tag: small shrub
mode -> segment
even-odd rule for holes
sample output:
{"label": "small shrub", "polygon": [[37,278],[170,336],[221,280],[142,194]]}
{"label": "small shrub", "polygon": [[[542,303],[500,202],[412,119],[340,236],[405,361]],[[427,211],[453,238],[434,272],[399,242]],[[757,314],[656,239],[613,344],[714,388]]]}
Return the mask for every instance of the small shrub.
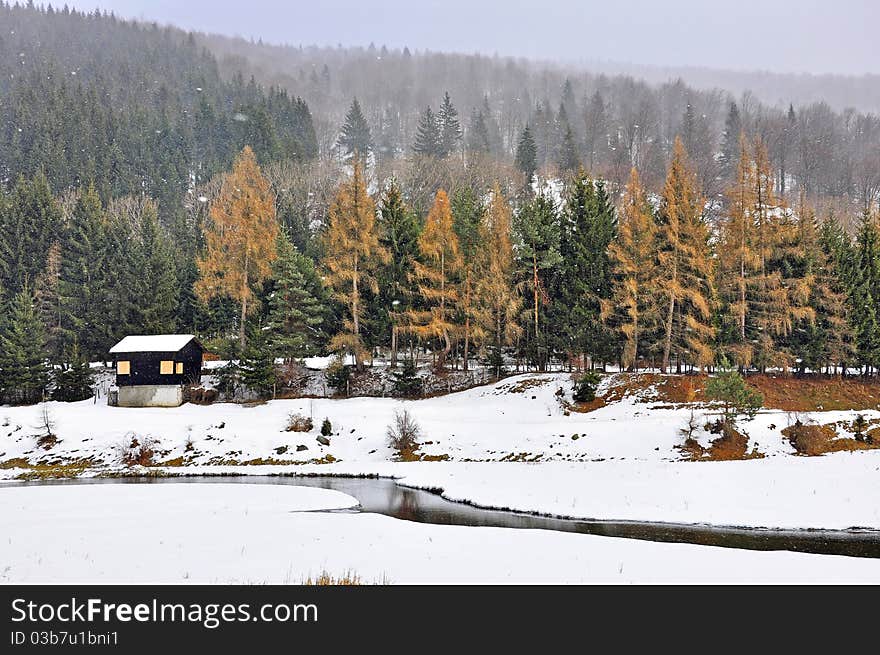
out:
{"label": "small shrub", "polygon": [[499,378],[505,374],[506,370],[504,364],[504,359],[503,352],[499,347],[491,346],[488,350],[485,360],[485,365],[490,369],[492,374],[495,378]]}
{"label": "small shrub", "polygon": [[331,363],[325,371],[325,377],[328,384],[336,389],[338,393],[347,393],[347,389],[351,374],[351,367],[344,364],[344,357],[337,357]]}
{"label": "small shrub", "polygon": [[141,437],[130,432],[117,448],[119,454],[120,462],[126,466],[152,466],[154,463],[156,440],[149,436]]}
{"label": "small shrub", "polygon": [[732,368],[724,357],[719,364],[717,376],[710,379],[706,386],[706,399],[717,401],[722,404],[722,419],[724,423],[734,423],[739,415],[745,415],[751,420],[763,404],[763,396],[758,392],[748,387],[739,372]]}
{"label": "small shrub", "polygon": [[689,418],[685,426],[679,429],[679,433],[687,440],[693,439],[694,432],[696,432],[699,427],[697,418],[696,418],[693,409],[690,412]]}
{"label": "small shrub", "polygon": [[287,424],[285,430],[291,432],[308,432],[312,430],[313,426],[313,422],[311,418],[298,413],[292,413],[288,415]]}
{"label": "small shrub", "polygon": [[388,426],[386,432],[387,442],[390,447],[397,451],[402,458],[412,454],[419,446],[418,440],[422,437],[421,428],[417,422],[407,409],[395,412],[393,423]]}
{"label": "small shrub", "polygon": [[601,376],[596,371],[589,371],[579,378],[576,383],[573,397],[574,401],[584,403],[593,401],[596,397],[596,392],[598,385],[601,380]]}
{"label": "small shrub", "polygon": [[392,373],[392,382],[394,395],[400,397],[413,398],[422,394],[422,381],[417,372],[415,361],[411,358],[406,358],[403,362],[401,369],[397,370]]}
{"label": "small shrub", "polygon": [[329,418],[325,418],[322,423],[320,433],[323,436],[328,437],[332,435],[332,425]]}
{"label": "small shrub", "polygon": [[853,429],[856,441],[864,441],[864,433],[868,425],[868,423],[863,415],[859,413],[853,422]]}

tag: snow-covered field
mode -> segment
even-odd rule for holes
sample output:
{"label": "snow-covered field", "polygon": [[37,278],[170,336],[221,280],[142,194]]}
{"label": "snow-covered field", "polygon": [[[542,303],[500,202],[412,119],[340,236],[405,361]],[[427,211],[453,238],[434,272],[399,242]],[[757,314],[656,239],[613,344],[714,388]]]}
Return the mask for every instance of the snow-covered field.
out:
{"label": "snow-covered field", "polygon": [[5,530],[0,545],[0,581],[22,583],[298,583],[326,571],[332,575],[357,574],[364,582],[415,583],[880,583],[880,560],[779,552],[758,552],[682,544],[671,544],[544,531],[426,525],[370,514],[330,513],[315,510],[348,508],[356,501],[345,494],[321,489],[268,485],[207,484],[127,485],[123,484],[0,488],[0,510]]}
{"label": "snow-covered field", "polygon": [[[880,527],[880,503],[873,492],[880,481],[880,451],[847,452],[809,458],[797,456],[780,431],[793,420],[786,412],[766,411],[741,426],[764,459],[727,462],[685,462],[676,447],[684,440],[679,432],[691,410],[648,403],[631,396],[588,413],[567,412],[560,398],[571,398],[570,376],[558,374],[516,376],[490,386],[423,400],[403,402],[388,398],[314,399],[280,400],[250,407],[232,404],[153,409],[117,408],[95,403],[47,403],[58,443],[39,445],[40,407],[0,407],[0,480],[40,473],[33,464],[66,465],[65,474],[93,475],[107,472],[226,473],[245,474],[294,473],[398,476],[402,484],[443,490],[445,497],[486,506],[581,518],[622,519],[747,526],[817,528]],[[421,454],[449,461],[396,463],[385,441],[385,429],[400,408],[407,407],[423,428]],[[156,467],[127,469],[121,462],[122,453],[134,438],[152,445]],[[291,412],[313,417],[314,428],[305,434],[284,431]],[[799,418],[826,423],[853,419],[850,412],[816,412]],[[334,426],[329,447],[316,441],[324,417]],[[698,439],[706,445],[711,436],[699,431]],[[879,412],[861,412],[869,419],[880,417]]]}

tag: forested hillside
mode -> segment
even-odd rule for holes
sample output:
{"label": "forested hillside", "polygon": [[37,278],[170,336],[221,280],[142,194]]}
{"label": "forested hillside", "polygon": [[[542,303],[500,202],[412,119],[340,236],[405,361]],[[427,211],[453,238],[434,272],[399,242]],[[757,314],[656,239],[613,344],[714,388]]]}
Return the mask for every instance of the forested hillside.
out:
{"label": "forested hillside", "polygon": [[122,21],[110,16],[49,9],[45,11],[0,3],[0,113],[4,118],[0,134],[0,175],[9,182],[43,172],[57,192],[94,183],[103,201],[130,193],[145,193],[159,200],[169,216],[188,189],[225,169],[244,145],[249,145],[266,161],[284,158],[308,160],[317,154],[309,110],[303,101],[282,91],[261,88],[237,75],[229,81],[221,80],[215,58],[191,37],[178,30]]}
{"label": "forested hillside", "polygon": [[553,362],[683,371],[711,368],[726,360],[743,370],[874,374],[880,365],[880,241],[877,206],[880,183],[880,122],[875,115],[834,111],[824,104],[772,108],[718,91],[696,91],[677,81],[655,87],[626,77],[575,75],[535,64],[475,56],[366,50],[275,48],[253,44],[262,57],[217,60],[215,39],[100,15],[0,4],[0,167],[4,183],[0,200],[0,392],[9,402],[32,402],[50,394],[65,400],[89,395],[86,361],[105,358],[114,341],[131,333],[192,332],[225,358],[240,360],[222,374],[224,389],[242,385],[265,395],[290,381],[273,362],[326,353],[353,356],[353,368],[339,358],[329,383],[340,390],[383,349],[402,364],[398,381],[402,396],[414,392],[413,357],[429,357],[439,370],[482,362],[497,373],[514,366],[545,369]]}

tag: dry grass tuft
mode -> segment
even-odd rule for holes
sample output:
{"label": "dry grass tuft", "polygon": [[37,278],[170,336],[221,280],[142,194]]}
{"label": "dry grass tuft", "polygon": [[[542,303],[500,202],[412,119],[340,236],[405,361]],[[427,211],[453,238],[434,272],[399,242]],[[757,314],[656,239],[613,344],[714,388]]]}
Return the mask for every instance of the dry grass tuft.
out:
{"label": "dry grass tuft", "polygon": [[324,571],[313,579],[310,575],[303,583],[303,585],[310,586],[360,586],[364,584],[359,575],[352,572],[347,572],[340,576],[336,577],[326,571]]}

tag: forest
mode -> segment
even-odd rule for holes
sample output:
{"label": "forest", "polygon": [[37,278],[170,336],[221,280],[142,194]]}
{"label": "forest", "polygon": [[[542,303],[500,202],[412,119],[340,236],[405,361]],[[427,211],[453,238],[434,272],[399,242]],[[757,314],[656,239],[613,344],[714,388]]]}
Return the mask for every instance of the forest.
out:
{"label": "forest", "polygon": [[[101,14],[0,3],[0,303],[0,395],[11,404],[90,396],[88,361],[106,360],[109,347],[125,334],[196,333],[215,354],[239,363],[226,371],[228,381],[267,394],[285,381],[276,363],[329,352],[352,356],[353,365],[336,367],[339,380],[364,370],[381,350],[411,374],[415,361],[430,361],[438,372],[482,363],[500,374],[505,367],[545,370],[550,366],[656,368],[666,372],[706,371],[728,361],[743,371],[876,375],[880,360],[880,216],[880,121],[875,114],[835,110],[823,103],[769,107],[748,95],[691,89],[679,80],[652,86],[625,76],[583,75],[484,57],[391,51],[313,51],[285,76],[270,74],[263,63],[212,51],[211,38]],[[367,83],[379,68],[388,85]]]}

